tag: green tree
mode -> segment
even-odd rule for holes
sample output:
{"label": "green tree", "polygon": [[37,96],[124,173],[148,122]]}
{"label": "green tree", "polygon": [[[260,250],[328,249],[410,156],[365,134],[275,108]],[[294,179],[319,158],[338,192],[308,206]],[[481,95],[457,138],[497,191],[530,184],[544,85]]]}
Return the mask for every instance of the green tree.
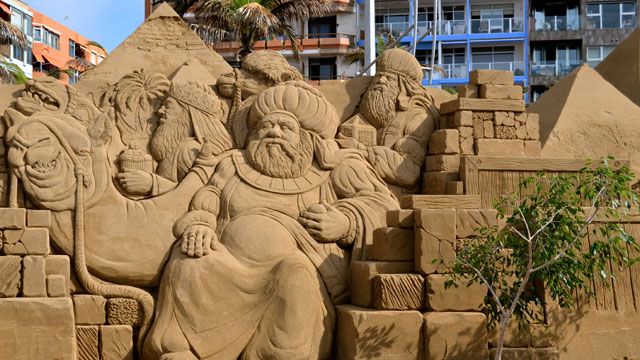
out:
{"label": "green tree", "polygon": [[[22,31],[10,23],[3,19],[0,19],[0,44],[16,44],[24,49],[31,48],[31,43]],[[4,57],[0,56],[0,78],[3,83],[13,83],[22,84],[26,82],[27,78],[23,71],[9,60]]]}
{"label": "green tree", "polygon": [[[626,233],[622,225],[624,218],[637,203],[636,195],[629,186],[633,176],[628,168],[611,166],[612,158],[602,159],[598,167],[582,169],[578,174],[550,176],[540,172],[534,177],[524,179],[519,185],[518,193],[498,199],[494,205],[497,210],[499,219],[506,219],[506,226],[500,230],[497,226],[477,228],[479,234],[477,238],[462,245],[458,250],[456,261],[448,264],[442,262],[452,272],[452,278],[444,285],[457,287],[461,284],[483,283],[487,286],[489,295],[485,299],[485,306],[490,326],[499,326],[496,360],[501,359],[505,333],[509,322],[515,317],[519,328],[527,330],[532,323],[542,321],[537,310],[545,301],[545,294],[535,290],[534,284],[544,284],[545,291],[561,308],[570,309],[574,306],[575,290],[593,296],[590,280],[596,277],[614,277],[607,265],[613,261],[629,266],[638,260],[629,255],[640,248],[634,238]],[[591,232],[590,242],[584,239]]]}
{"label": "green tree", "polygon": [[[234,39],[240,42],[239,56],[243,57],[253,51],[253,43],[257,40],[277,36],[284,36],[292,42],[294,54],[299,56],[299,49],[296,42],[298,35],[291,24],[295,21],[304,21],[310,18],[325,16],[335,12],[335,6],[330,0],[199,0],[188,7],[195,13],[196,19],[193,28],[205,42],[211,43]],[[168,1],[178,8],[189,1]]]}

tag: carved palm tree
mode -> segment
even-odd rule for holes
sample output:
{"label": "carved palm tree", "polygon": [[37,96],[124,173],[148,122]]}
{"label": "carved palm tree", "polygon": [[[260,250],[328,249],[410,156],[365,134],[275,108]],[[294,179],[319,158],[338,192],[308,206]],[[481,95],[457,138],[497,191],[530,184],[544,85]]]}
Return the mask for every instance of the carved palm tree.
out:
{"label": "carved palm tree", "polygon": [[192,26],[205,42],[211,43],[234,39],[240,42],[240,49],[239,54],[241,58],[252,52],[254,41],[273,36],[284,36],[291,40],[294,53],[298,57],[299,51],[296,41],[299,36],[291,24],[295,21],[305,21],[313,17],[325,16],[335,12],[335,6],[330,0],[195,0],[187,1],[169,0],[168,3],[173,3],[175,8],[181,11],[194,11],[196,18],[196,23]]}
{"label": "carved palm tree", "polygon": [[[0,19],[0,44],[14,44],[24,48],[30,48],[31,44],[25,34],[19,29],[4,19]],[[27,78],[20,68],[3,57],[0,61],[0,81],[3,83],[25,83]]]}

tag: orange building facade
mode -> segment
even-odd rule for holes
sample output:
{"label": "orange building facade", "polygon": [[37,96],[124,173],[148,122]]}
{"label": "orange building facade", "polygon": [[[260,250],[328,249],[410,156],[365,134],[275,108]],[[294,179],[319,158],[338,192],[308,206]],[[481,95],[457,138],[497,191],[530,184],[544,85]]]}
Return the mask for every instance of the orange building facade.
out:
{"label": "orange building facade", "polygon": [[57,69],[63,69],[72,68],[74,72],[73,76],[67,76],[67,74],[61,74],[60,81],[67,83],[73,83],[77,81],[79,74],[83,69],[77,64],[70,64],[70,61],[77,59],[82,59],[94,65],[99,64],[106,55],[104,51],[98,47],[87,44],[90,40],[62,25],[52,19],[32,8],[28,9],[33,13],[33,46],[32,50],[33,56],[33,78],[44,76]]}

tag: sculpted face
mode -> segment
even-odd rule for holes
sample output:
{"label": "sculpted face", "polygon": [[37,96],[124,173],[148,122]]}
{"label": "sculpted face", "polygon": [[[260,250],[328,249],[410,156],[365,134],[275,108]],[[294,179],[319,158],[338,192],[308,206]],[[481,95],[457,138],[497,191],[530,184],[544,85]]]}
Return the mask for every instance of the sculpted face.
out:
{"label": "sculpted face", "polygon": [[400,89],[398,83],[398,75],[387,73],[377,73],[364,96],[360,105],[360,111],[371,124],[377,128],[383,128],[395,117],[397,100],[400,93]]}
{"label": "sculpted face", "polygon": [[150,143],[150,147],[151,153],[156,161],[161,161],[174,152],[183,140],[188,137],[192,136],[193,132],[187,109],[182,106],[174,99],[169,97],[157,112],[158,116],[158,126],[154,132],[153,136]]}
{"label": "sculpted face", "polygon": [[299,126],[297,119],[287,112],[273,112],[266,115],[252,130],[247,148],[248,161],[259,171],[268,176],[283,178],[290,178],[302,176],[310,166],[313,158],[313,145],[310,135]]}
{"label": "sculpted face", "polygon": [[[263,74],[256,73],[252,73],[243,69],[240,70],[241,86],[241,96],[243,100],[253,95],[256,95],[267,88],[269,85]],[[236,84],[235,73],[227,73],[218,78],[217,83],[217,88],[221,95],[229,98],[233,98]]]}
{"label": "sculpted face", "polygon": [[16,102],[16,109],[26,115],[31,115],[38,112],[43,111],[54,113],[64,113],[68,104],[69,98],[64,84],[51,77],[41,77],[35,80],[28,80],[26,87]]}
{"label": "sculpted face", "polygon": [[[34,202],[52,210],[64,210],[73,208],[75,204],[76,179],[72,160],[56,136],[44,124],[37,122],[32,122],[21,127],[13,138],[8,153],[8,159],[11,167],[17,171],[26,191]],[[66,139],[73,144],[72,148],[86,172],[87,176],[92,177],[92,168],[90,154],[90,144],[88,138],[81,138],[82,135],[71,132],[63,132],[67,134],[73,134],[74,139]],[[87,194],[93,193],[94,183],[90,177],[86,183],[89,187]]]}

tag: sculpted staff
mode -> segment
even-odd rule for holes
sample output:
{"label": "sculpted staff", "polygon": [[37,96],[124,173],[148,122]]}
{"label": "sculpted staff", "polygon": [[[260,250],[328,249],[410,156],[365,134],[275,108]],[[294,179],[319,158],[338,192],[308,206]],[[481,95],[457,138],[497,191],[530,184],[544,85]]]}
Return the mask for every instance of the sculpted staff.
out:
{"label": "sculpted staff", "polygon": [[174,234],[178,240],[162,278],[156,321],[146,342],[144,355],[149,358],[212,359],[325,359],[330,357],[335,319],[334,305],[346,302],[348,295],[347,280],[351,260],[364,260],[366,244],[371,244],[373,229],[384,226],[386,210],[399,208],[388,188],[371,167],[357,152],[339,149],[334,139],[339,121],[335,110],[318,91],[304,83],[295,82],[271,87],[257,96],[249,112],[250,133],[246,151],[234,150],[221,160],[207,186],[200,190],[191,201],[190,211],[174,224]]}

